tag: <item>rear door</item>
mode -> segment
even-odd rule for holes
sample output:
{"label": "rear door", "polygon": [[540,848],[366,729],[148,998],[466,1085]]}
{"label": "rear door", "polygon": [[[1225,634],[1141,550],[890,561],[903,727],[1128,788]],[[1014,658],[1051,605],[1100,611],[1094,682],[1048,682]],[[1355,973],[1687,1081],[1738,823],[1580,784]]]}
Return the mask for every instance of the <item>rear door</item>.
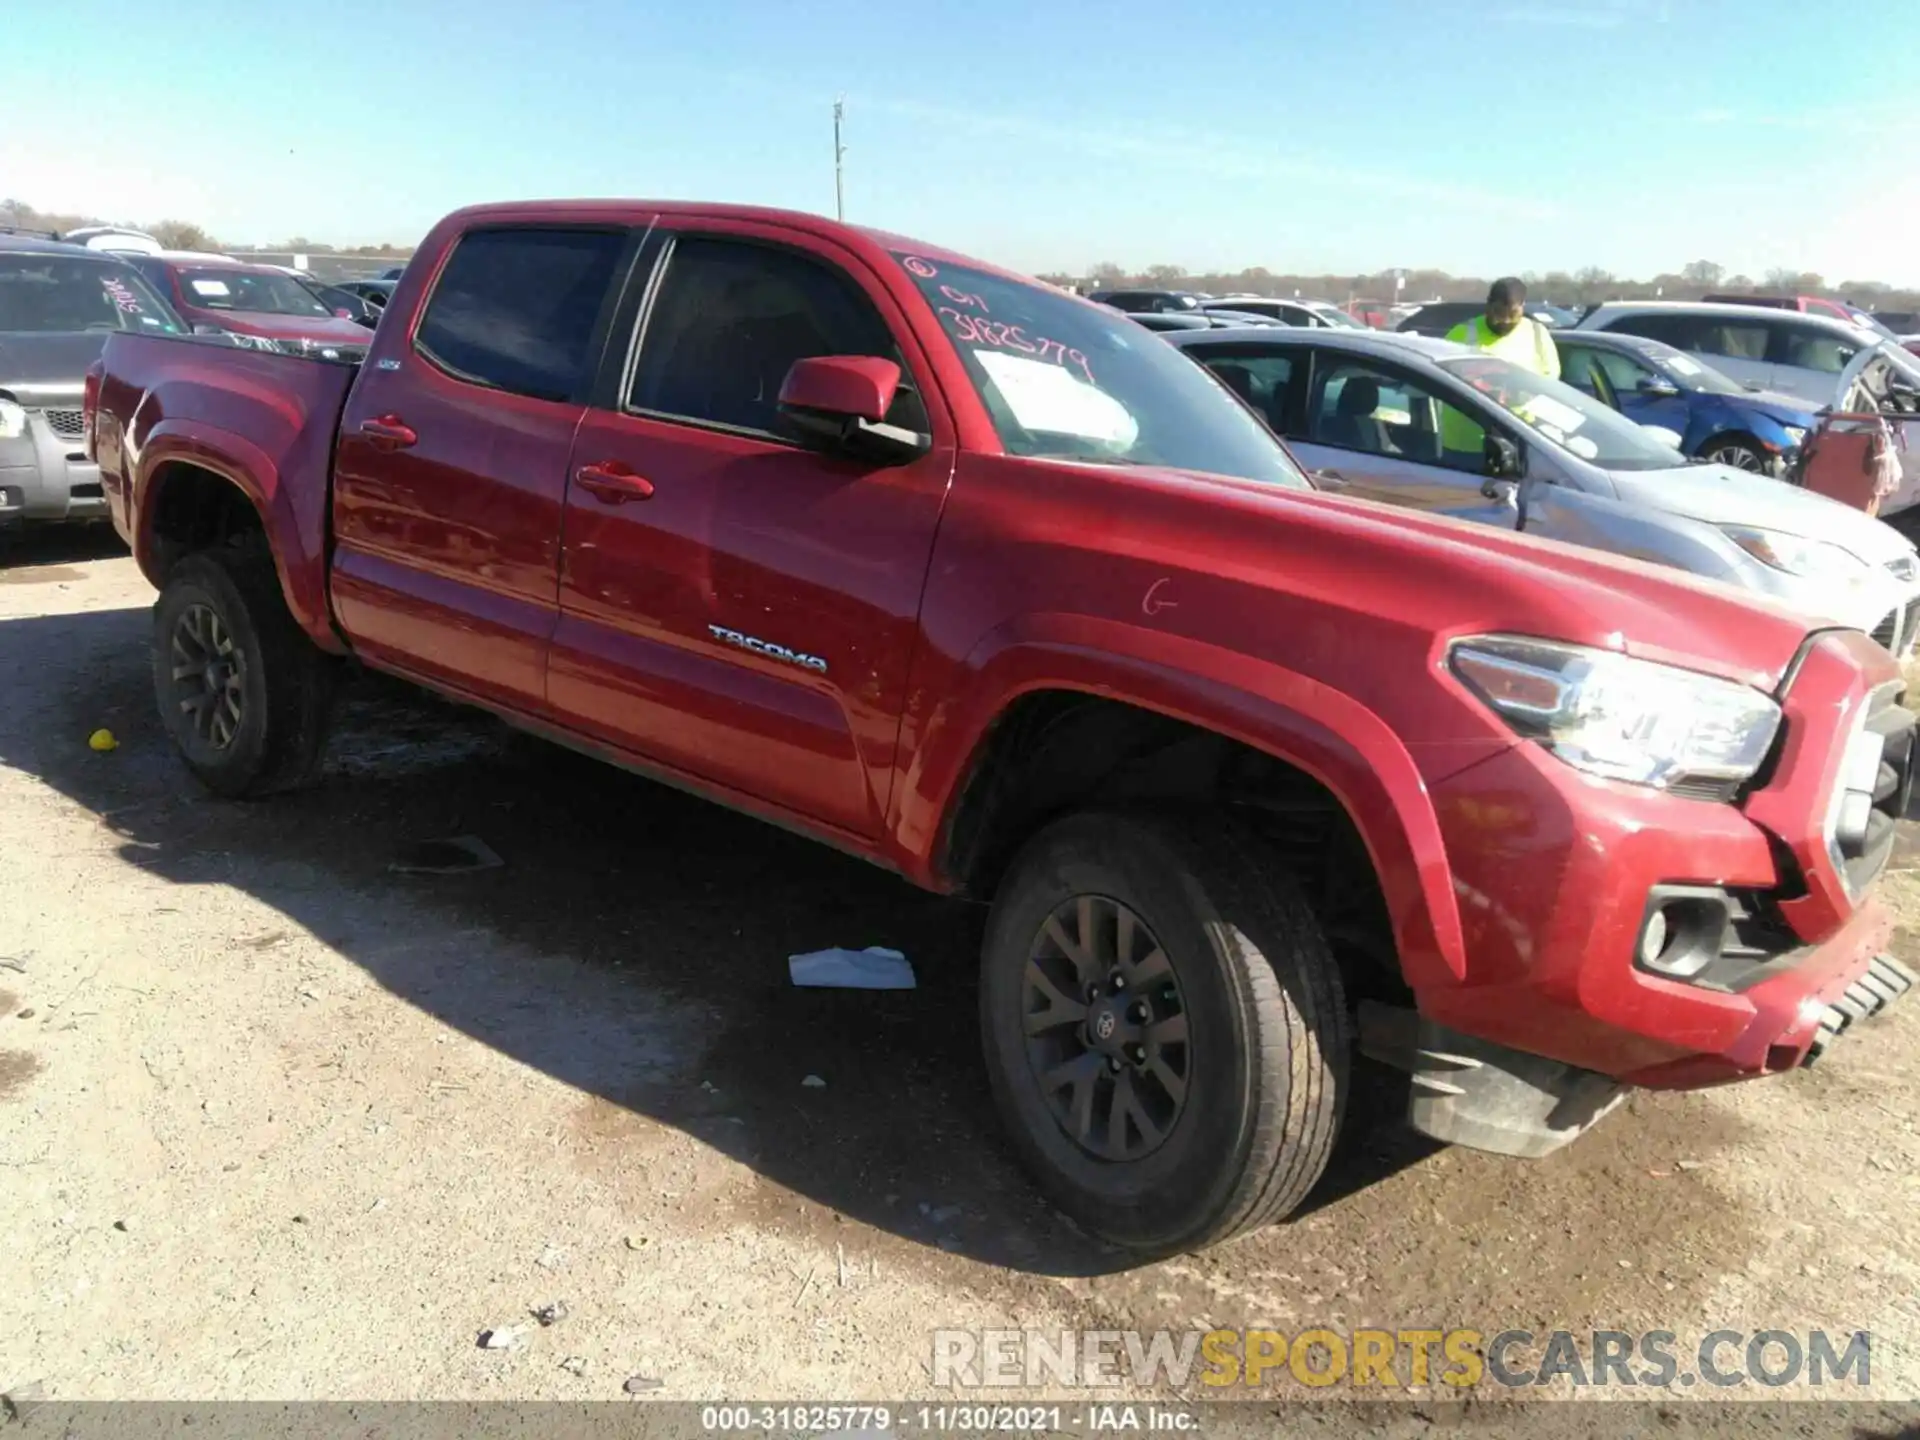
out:
{"label": "rear door", "polygon": [[569,455],[609,319],[617,282],[636,242],[625,229],[534,226],[476,229],[457,239],[425,303],[408,344],[365,370],[347,400],[335,462],[333,592],[340,624],[366,657],[517,709],[543,704],[546,649],[557,618],[560,530]]}
{"label": "rear door", "polygon": [[[751,223],[700,224],[690,218],[662,227],[642,264],[653,269],[644,304],[623,315],[594,402],[573,443],[559,609],[548,687],[553,706],[594,736],[704,781],[774,801],[784,809],[862,837],[879,833],[889,794],[922,588],[955,453],[951,418],[921,398],[928,366],[890,292],[859,258],[829,242]],[[902,364],[906,382],[888,421],[934,438],[931,450],[905,466],[874,466],[801,448],[782,428],[775,401],[794,360],[821,354],[879,355]]]}
{"label": "rear door", "polygon": [[1316,349],[1304,410],[1288,440],[1297,458],[1345,492],[1409,507],[1512,528],[1516,511],[1484,494],[1486,430],[1481,418],[1443,399],[1409,372],[1391,364],[1341,351]]}

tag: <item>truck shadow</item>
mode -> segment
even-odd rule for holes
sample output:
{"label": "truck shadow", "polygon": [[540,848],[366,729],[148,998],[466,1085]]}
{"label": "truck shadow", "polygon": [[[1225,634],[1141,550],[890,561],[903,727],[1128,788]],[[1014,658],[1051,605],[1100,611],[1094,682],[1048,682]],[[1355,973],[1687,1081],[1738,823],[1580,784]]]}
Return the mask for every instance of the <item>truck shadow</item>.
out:
{"label": "truck shadow", "polygon": [[[1076,1232],[1045,1205],[1003,1148],[977,1047],[973,980],[984,910],[934,896],[817,844],[512,732],[507,726],[372,676],[356,680],[342,704],[322,783],[264,804],[226,804],[199,792],[178,765],[155,717],[146,663],[146,610],[125,609],[0,620],[0,672],[27,676],[0,732],[0,762],[32,774],[101,817],[125,862],[180,885],[226,883],[277,909],[405,1000],[444,1023],[619,1110],[687,1132],[774,1183],[766,1200],[791,1215],[794,1196],[914,1242],[1035,1273],[1085,1277],[1129,1268],[1129,1258]],[[1434,1149],[1362,1096],[1340,1153],[1307,1214],[1417,1162]],[[787,955],[828,945],[900,948],[920,979],[912,992],[801,991],[788,983]],[[426,841],[464,835],[481,837],[505,864],[465,875],[399,875],[391,864]],[[111,757],[90,753],[84,738],[103,725],[121,742]],[[615,1017],[643,1010],[657,1019],[631,1028]],[[648,1034],[685,1061],[646,1053]]]}

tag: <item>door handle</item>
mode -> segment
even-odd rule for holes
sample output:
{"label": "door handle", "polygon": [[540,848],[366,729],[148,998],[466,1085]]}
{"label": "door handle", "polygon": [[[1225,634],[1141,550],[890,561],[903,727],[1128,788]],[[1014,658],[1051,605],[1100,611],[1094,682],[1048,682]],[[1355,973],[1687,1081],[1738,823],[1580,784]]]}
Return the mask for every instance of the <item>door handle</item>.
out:
{"label": "door handle", "polygon": [[371,440],[375,448],[388,451],[408,448],[417,443],[417,432],[393,414],[388,414],[362,421],[358,432]]}
{"label": "door handle", "polygon": [[1334,488],[1345,488],[1351,483],[1342,473],[1335,469],[1327,468],[1321,468],[1312,472],[1315,478],[1326,482]]}
{"label": "door handle", "polygon": [[574,482],[604,504],[616,505],[652,497],[654,490],[653,484],[616,460],[582,465],[575,471]]}

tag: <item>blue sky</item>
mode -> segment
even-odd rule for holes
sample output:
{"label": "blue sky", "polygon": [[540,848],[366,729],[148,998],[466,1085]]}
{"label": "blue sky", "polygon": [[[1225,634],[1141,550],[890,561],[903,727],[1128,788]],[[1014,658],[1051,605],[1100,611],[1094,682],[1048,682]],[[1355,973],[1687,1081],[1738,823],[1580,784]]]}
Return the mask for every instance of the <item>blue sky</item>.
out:
{"label": "blue sky", "polygon": [[710,0],[678,5],[625,0],[341,0],[282,7],[241,0],[15,2],[7,29],[6,93],[0,96],[0,192],[49,208],[196,219],[231,244],[300,234],[342,243],[415,240],[444,210],[483,199],[591,195],[709,198],[832,211],[831,102],[846,96],[848,216],[1031,270],[1082,269],[1096,262],[1360,273],[1402,264],[1480,273],[1599,266],[1639,276],[1707,257],[1755,275],[1775,266],[1920,284],[1920,100],[1910,100],[1920,49],[1899,19],[1836,43],[1832,7],[1800,0],[1186,0],[1041,0]]}

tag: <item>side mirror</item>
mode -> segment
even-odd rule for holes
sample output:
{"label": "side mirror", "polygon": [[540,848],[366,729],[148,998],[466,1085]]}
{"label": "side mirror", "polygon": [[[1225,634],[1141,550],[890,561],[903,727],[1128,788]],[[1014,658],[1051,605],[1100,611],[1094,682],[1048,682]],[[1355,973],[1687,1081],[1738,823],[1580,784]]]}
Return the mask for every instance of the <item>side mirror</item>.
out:
{"label": "side mirror", "polygon": [[1673,398],[1681,393],[1678,386],[1662,377],[1651,376],[1640,379],[1636,388],[1639,394],[1649,398]]}
{"label": "side mirror", "polygon": [[1484,449],[1484,473],[1490,480],[1518,480],[1522,475],[1522,457],[1518,445],[1508,436],[1490,432],[1487,436]]}
{"label": "side mirror", "polygon": [[885,464],[907,463],[930,447],[930,438],[883,422],[900,386],[901,368],[890,360],[868,356],[816,356],[797,360],[788,372],[778,398],[779,413],[793,435],[808,447]]}

